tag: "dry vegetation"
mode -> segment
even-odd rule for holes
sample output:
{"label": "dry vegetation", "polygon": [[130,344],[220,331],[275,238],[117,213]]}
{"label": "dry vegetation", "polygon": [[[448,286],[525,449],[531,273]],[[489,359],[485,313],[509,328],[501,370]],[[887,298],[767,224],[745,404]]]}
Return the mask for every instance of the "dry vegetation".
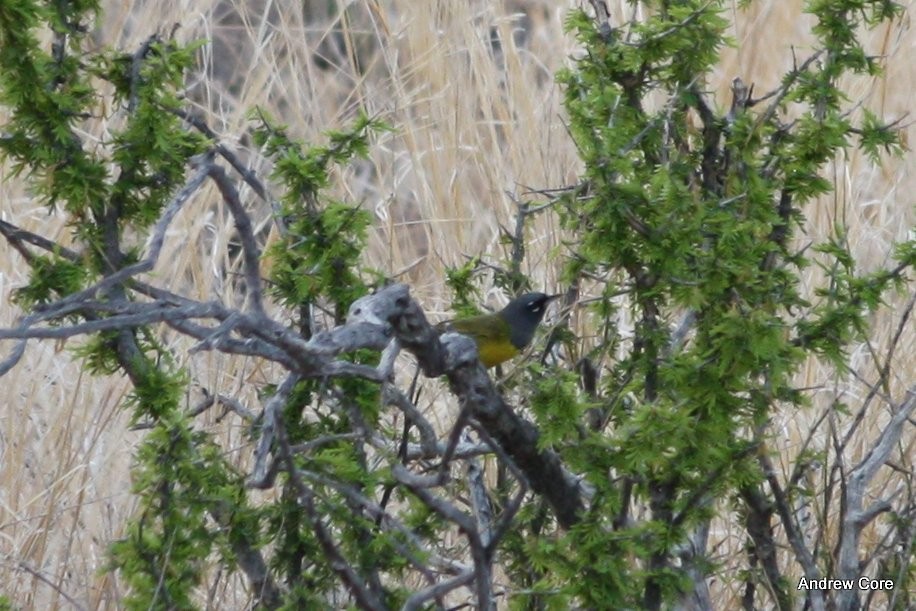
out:
{"label": "dry vegetation", "polygon": [[[131,48],[157,30],[184,39],[217,39],[202,51],[204,71],[188,92],[227,142],[245,146],[249,110],[258,105],[291,126],[292,133],[318,140],[323,130],[345,125],[360,108],[385,118],[396,130],[379,138],[368,160],[340,174],[334,189],[341,197],[363,202],[377,222],[368,256],[374,266],[411,284],[413,293],[433,316],[444,313],[448,298],[442,282],[443,266],[463,262],[466,255],[479,254],[497,261],[503,256],[498,227],[512,222],[516,202],[527,189],[560,186],[575,181],[579,167],[576,151],[565,131],[561,97],[551,75],[576,51],[562,29],[565,4],[548,1],[437,1],[391,0],[305,4],[352,6],[344,20],[338,13],[301,15],[299,2],[208,1],[106,2],[96,37],[99,43]],[[17,368],[1,379],[0,433],[0,591],[25,608],[117,608],[120,591],[117,578],[103,572],[106,548],[132,510],[129,471],[132,444],[139,438],[119,406],[129,386],[123,378],[92,378],[81,373],[65,345],[35,342]],[[856,154],[838,160],[828,169],[837,191],[808,214],[810,238],[817,239],[837,220],[845,222],[862,270],[887,265],[889,245],[913,230],[916,171],[910,156],[876,165]],[[733,7],[735,47],[726,51],[716,81],[707,85],[726,106],[731,79],[738,76],[765,92],[793,62],[791,45],[804,52],[811,23],[800,15],[800,1],[757,1],[749,12]],[[224,212],[198,196],[174,224],[155,275],[202,298],[226,294],[232,230]],[[870,342],[851,348],[852,375],[838,379],[812,360],[799,385],[819,388],[823,403],[804,413],[780,413],[782,464],[787,465],[824,407],[839,397],[855,406],[867,389],[861,380],[875,380],[874,354],[882,355],[898,330],[900,312],[914,295],[902,294],[876,315]],[[891,120],[911,111],[916,69],[910,60],[916,37],[906,22],[868,34],[873,51],[889,56],[883,79],[849,82],[852,97]],[[178,352],[198,385],[244,398],[248,382],[272,377],[250,362],[207,352],[188,357],[178,344]],[[22,184],[0,166],[1,218],[66,242],[67,228],[32,204]],[[532,226],[525,270],[537,285],[556,289],[557,269],[547,254],[559,244],[553,222],[545,217]],[[10,326],[18,315],[9,294],[26,280],[21,257],[0,240],[0,326]],[[897,398],[916,377],[916,324],[904,328],[888,393]],[[730,545],[730,524],[723,520],[714,530],[711,548],[726,570],[740,569],[740,550]],[[232,584],[214,573],[210,585],[221,609],[245,605]],[[233,418],[211,414],[210,426],[223,432],[229,448],[245,443]],[[863,448],[888,416],[883,407],[873,407],[860,431]],[[897,454],[900,469],[913,470],[916,436],[910,426]],[[714,582],[712,592],[723,608],[733,608],[739,592],[722,591]],[[613,1],[612,16],[628,16],[629,2]],[[107,127],[101,123],[89,138],[101,138]]]}

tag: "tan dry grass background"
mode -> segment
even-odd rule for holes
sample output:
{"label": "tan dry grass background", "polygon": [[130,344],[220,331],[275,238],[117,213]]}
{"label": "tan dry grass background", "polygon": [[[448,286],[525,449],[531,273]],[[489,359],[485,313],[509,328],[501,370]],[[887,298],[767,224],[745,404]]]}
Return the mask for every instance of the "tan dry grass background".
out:
{"label": "tan dry grass background", "polygon": [[[551,76],[575,50],[562,29],[563,13],[575,2],[410,0],[339,2],[328,15],[312,8],[303,16],[299,2],[228,1],[107,2],[98,26],[97,42],[131,48],[156,31],[184,39],[232,37],[231,42],[206,46],[203,61],[220,79],[198,79],[190,95],[213,114],[208,119],[228,143],[247,144],[248,110],[260,105],[289,125],[293,133],[316,140],[323,130],[346,125],[359,107],[386,118],[397,130],[378,139],[369,160],[342,171],[332,191],[338,196],[362,202],[376,217],[369,262],[407,281],[432,315],[444,314],[448,298],[442,282],[444,264],[462,263],[465,255],[483,254],[497,261],[503,256],[497,227],[512,224],[516,196],[530,187],[556,187],[574,182],[580,167],[564,126],[560,94]],[[83,374],[64,345],[33,343],[19,366],[0,381],[0,591],[24,608],[116,609],[121,591],[116,578],[102,573],[107,543],[118,536],[132,508],[128,470],[132,447],[142,433],[127,432],[127,417],[119,407],[129,386],[120,378],[95,379]],[[914,166],[909,155],[875,165],[857,153],[828,167],[839,188],[808,212],[810,238],[820,238],[837,218],[846,222],[862,270],[887,266],[890,242],[904,238],[913,225]],[[792,61],[791,44],[803,59],[810,43],[811,19],[800,17],[801,1],[757,1],[749,12],[731,6],[735,42],[709,86],[719,107],[728,105],[730,80],[738,75],[761,93],[773,88]],[[158,281],[202,297],[232,298],[225,271],[234,265],[227,252],[232,227],[211,194],[194,199],[175,222],[155,275]],[[867,35],[872,51],[889,56],[885,78],[849,81],[851,97],[892,120],[912,110],[914,35],[907,15],[903,22]],[[251,382],[273,379],[274,373],[249,361],[208,354],[187,355],[185,342],[173,343],[199,385],[253,402]],[[33,206],[23,185],[0,166],[0,209],[4,219],[66,242],[66,231],[59,218]],[[557,267],[546,254],[558,245],[557,226],[546,216],[532,224],[526,268],[537,288],[557,289]],[[800,384],[819,387],[825,405],[839,395],[854,405],[865,389],[848,376],[838,379],[814,361],[800,375]],[[0,242],[0,325],[10,326],[18,315],[8,297],[26,279],[22,259]],[[780,414],[777,426],[786,433],[777,445],[787,464],[822,406],[807,412]],[[899,349],[892,388],[894,398],[916,377],[913,325],[909,326]],[[200,596],[217,608],[243,608],[246,603],[233,581],[213,575]],[[899,321],[895,314],[909,297],[902,294],[876,315],[872,344],[881,355]],[[732,548],[729,520],[721,521],[712,537],[724,573],[742,569],[740,551]],[[236,420],[217,421],[215,413],[207,423],[236,451],[244,448]],[[875,379],[868,352],[862,345],[852,350],[852,365],[867,379]],[[864,443],[886,419],[886,408],[877,408],[862,431]],[[897,458],[911,469],[914,434],[910,428]],[[714,581],[712,590],[723,609],[733,606],[735,595]],[[625,1],[608,2],[618,23],[633,10]],[[99,124],[86,138],[103,138],[107,126]],[[339,19],[340,5],[352,7],[346,19]],[[496,305],[505,297],[488,291],[488,299]],[[494,32],[502,43],[494,53]],[[256,154],[251,163],[264,169]]]}

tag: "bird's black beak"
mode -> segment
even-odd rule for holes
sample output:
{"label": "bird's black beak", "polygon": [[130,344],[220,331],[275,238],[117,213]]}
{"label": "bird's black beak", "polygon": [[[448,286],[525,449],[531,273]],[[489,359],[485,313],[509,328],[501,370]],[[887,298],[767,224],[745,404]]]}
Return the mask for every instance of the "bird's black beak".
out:
{"label": "bird's black beak", "polygon": [[545,303],[549,303],[554,300],[564,295],[565,294],[562,293],[558,294],[548,295],[546,299]]}

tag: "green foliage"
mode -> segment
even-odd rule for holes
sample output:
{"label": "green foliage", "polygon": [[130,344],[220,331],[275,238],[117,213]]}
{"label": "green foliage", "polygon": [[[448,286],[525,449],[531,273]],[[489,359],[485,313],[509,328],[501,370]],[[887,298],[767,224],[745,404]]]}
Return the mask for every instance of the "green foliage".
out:
{"label": "green foliage", "polygon": [[[833,188],[821,175],[822,167],[855,140],[871,155],[899,151],[898,132],[868,112],[856,126],[837,81],[845,73],[877,74],[881,66],[860,47],[859,29],[899,15],[900,6],[890,2],[808,2],[823,49],[820,62],[808,62],[786,76],[770,108],[754,112],[739,105],[726,115],[709,106],[703,89],[727,40],[721,2],[647,2],[646,17],[619,30],[601,29],[585,12],[573,11],[566,22],[587,51],[557,77],[564,89],[570,130],[583,159],[587,195],[563,199],[560,216],[574,239],[565,276],[575,283],[584,278],[609,278],[598,290],[607,297],[624,291],[636,326],[633,342],[622,346],[605,331],[587,352],[595,362],[616,362],[594,402],[612,426],[586,435],[578,426],[582,412],[572,380],[550,376],[537,377],[530,405],[541,427],[542,443],[551,445],[594,485],[599,496],[581,525],[549,545],[539,537],[515,548],[540,566],[537,592],[560,592],[581,604],[627,608],[672,604],[690,582],[669,562],[691,527],[709,518],[715,500],[763,477],[752,461],[757,441],[748,435],[779,405],[805,406],[805,397],[793,388],[792,376],[811,352],[840,364],[845,346],[866,330],[866,316],[901,279],[902,268],[859,275],[838,227],[834,239],[812,250],[828,279],[813,305],[801,297],[798,276],[812,261],[790,250],[792,232],[802,223],[805,204]],[[690,342],[673,352],[671,331],[689,311],[692,317]],[[598,319],[612,320],[616,307],[606,298],[595,305]],[[628,516],[631,502],[646,509],[643,517]],[[902,245],[897,254],[912,265],[912,254]],[[791,103],[797,116],[791,122],[782,116]]]}
{"label": "green foliage", "polygon": [[[0,102],[12,109],[0,147],[17,172],[28,173],[35,192],[48,207],[62,206],[86,255],[79,264],[57,257],[34,258],[31,283],[16,295],[22,305],[40,304],[76,292],[99,276],[139,260],[139,248],[126,242],[129,235],[140,244],[184,180],[190,158],[208,149],[208,140],[183,126],[181,91],[196,48],[152,37],[134,53],[84,51],[86,8],[72,2],[62,14],[32,3],[22,2],[0,6]],[[133,421],[152,427],[137,451],[133,475],[139,508],[124,537],[111,547],[111,566],[119,570],[130,587],[128,608],[192,608],[195,592],[212,556],[219,553],[231,571],[238,568],[237,546],[276,542],[278,551],[271,564],[290,584],[287,604],[321,606],[337,585],[335,572],[323,556],[310,521],[304,518],[295,486],[285,483],[283,502],[259,508],[248,507],[243,484],[208,435],[195,430],[181,408],[188,384],[187,374],[172,366],[170,354],[145,329],[106,331],[89,338],[76,352],[94,375],[128,371],[134,387],[126,404],[133,410]],[[286,232],[271,251],[273,295],[301,314],[299,325],[306,332],[327,321],[313,319],[311,314],[330,310],[332,323],[341,322],[351,302],[367,292],[366,279],[379,276],[360,264],[371,216],[357,205],[329,200],[322,194],[334,166],[366,153],[370,135],[387,128],[382,122],[360,116],[350,130],[328,133],[328,145],[305,147],[265,121],[256,138],[275,159],[274,177],[284,186],[281,213]],[[324,411],[312,401],[328,388],[324,382],[303,381],[286,407],[290,444],[350,431],[364,419],[374,426],[379,414],[378,386],[363,380],[341,381],[335,391],[348,400],[346,408]],[[404,565],[383,538],[371,539],[371,523],[353,518],[353,508],[333,488],[323,487],[316,503],[342,533],[342,548],[365,571]],[[319,447],[298,465],[326,481],[344,482],[358,491],[379,485],[352,443],[340,442]],[[87,148],[78,134],[84,122],[105,111],[114,128],[102,147]],[[63,46],[44,53],[35,33],[43,24],[59,34]],[[100,80],[114,87],[108,99],[97,94]],[[352,354],[355,362],[372,362],[378,355]],[[317,421],[303,415],[308,407],[320,415]]]}
{"label": "green foliage", "polygon": [[[350,129],[327,133],[328,144],[305,146],[289,137],[285,129],[264,118],[255,138],[275,160],[273,176],[284,185],[280,212],[285,234],[265,252],[271,266],[271,294],[298,314],[295,323],[307,336],[321,319],[321,312],[327,313],[327,325],[341,324],[351,303],[368,291],[367,279],[378,281],[379,275],[361,263],[372,216],[357,204],[337,201],[324,195],[332,167],[366,154],[370,136],[388,128],[384,123],[359,115]],[[314,493],[315,512],[328,522],[343,553],[362,575],[384,570],[397,574],[404,566],[403,554],[394,552],[392,535],[381,533],[354,503],[331,482],[368,496],[382,483],[356,445],[347,440],[326,444],[296,459],[297,467],[315,479],[307,484]],[[324,607],[338,586],[338,578],[317,537],[309,515],[302,509],[298,484],[284,477],[282,502],[263,508],[267,540],[277,545],[271,562],[273,569],[291,585],[283,600],[284,608]],[[287,439],[293,445],[378,424],[380,403],[378,385],[355,378],[330,381],[304,380],[297,384],[283,410]],[[357,352],[343,357],[357,363],[377,364],[377,353]],[[393,589],[385,594],[398,601],[399,594]],[[322,399],[330,391],[336,398],[328,403]]]}
{"label": "green foliage", "polygon": [[[119,570],[131,588],[125,604],[131,609],[159,609],[192,608],[196,588],[207,567],[207,560],[220,543],[231,549],[231,539],[256,534],[246,502],[242,479],[223,458],[222,451],[205,433],[194,430],[192,422],[181,407],[187,383],[184,374],[167,366],[169,359],[167,354],[161,354],[158,367],[141,355],[132,367],[134,387],[128,402],[133,405],[135,420],[145,419],[155,424],[136,451],[132,490],[139,500],[139,511],[128,526],[126,535],[111,546],[111,567]],[[229,507],[234,516],[220,530],[212,523],[226,514]]]}
{"label": "green foliage", "polygon": [[14,291],[13,300],[23,308],[31,308],[38,304],[44,304],[68,295],[81,289],[85,282],[87,273],[84,266],[59,257],[51,256],[36,256],[30,262],[32,274],[27,285]]}
{"label": "green foliage", "polygon": [[[180,107],[177,91],[194,49],[152,39],[139,54],[86,54],[88,22],[97,7],[97,2],[39,3],[16,0],[0,7],[0,103],[11,110],[0,144],[0,153],[12,162],[14,173],[27,172],[37,199],[52,208],[61,204],[68,214],[75,236],[86,244],[88,269],[81,276],[84,282],[113,264],[104,239],[106,214],[115,211],[119,234],[129,228],[145,228],[155,219],[184,176],[188,158],[205,150],[207,140],[182,128],[179,121],[170,111]],[[84,124],[111,110],[127,114],[125,124],[101,147],[85,144],[79,133]],[[37,292],[29,299],[43,299],[41,287],[51,280],[34,278],[48,273],[46,262],[37,261],[31,284]],[[54,39],[50,52],[43,50],[37,35],[42,23],[53,31]],[[97,78],[115,84],[116,94],[112,101],[99,98]],[[71,292],[79,286],[70,281],[66,288]]]}
{"label": "green foliage", "polygon": [[[0,104],[14,110],[4,128],[5,136],[0,141],[0,152],[12,161],[14,174],[29,169],[39,199],[52,206],[61,201],[68,210],[78,210],[90,202],[102,202],[107,194],[107,172],[101,160],[85,150],[74,129],[85,117],[89,116],[96,101],[95,92],[82,70],[79,55],[88,29],[81,23],[95,7],[96,3],[73,3],[67,7],[55,5],[61,12],[28,0],[13,0],[0,6]],[[45,21],[54,31],[56,45],[52,52],[45,52],[39,44],[36,30]]]}
{"label": "green foliage", "polygon": [[[327,184],[331,164],[342,163],[354,157],[366,155],[369,135],[388,129],[383,122],[360,115],[350,130],[328,132],[329,144],[305,149],[289,137],[283,127],[273,125],[262,116],[262,127],[255,132],[256,141],[277,160],[273,175],[287,187],[281,199],[281,216],[289,234],[272,245],[267,254],[272,264],[273,293],[281,303],[295,308],[326,298],[332,303],[335,321],[341,322],[350,304],[366,292],[366,285],[360,273],[360,258],[365,245],[371,215],[357,205],[335,201],[319,202],[318,194]],[[362,270],[377,278],[378,273]]]}
{"label": "green foliage", "polygon": [[[246,525],[240,517],[246,515],[243,483],[221,456],[222,451],[208,440],[206,434],[193,431],[190,424],[173,403],[171,412],[159,419],[137,451],[133,491],[139,498],[142,509],[128,527],[125,537],[111,545],[112,566],[120,570],[131,589],[126,606],[131,609],[160,609],[193,608],[195,589],[207,565],[207,560],[218,543],[227,544],[226,538],[240,537],[240,526],[245,525],[245,534],[253,534],[250,520]],[[210,520],[224,507],[231,507],[235,515],[234,528],[217,529]],[[161,413],[164,403],[160,401],[153,408]]]}
{"label": "green foliage", "polygon": [[74,355],[82,359],[86,370],[93,375],[112,375],[120,371],[122,366],[117,354],[117,343],[121,332],[115,330],[111,330],[98,333],[86,340],[73,350]]}
{"label": "green foliage", "polygon": [[208,143],[201,135],[182,128],[180,119],[172,112],[183,107],[177,93],[183,84],[184,74],[192,64],[197,44],[183,47],[172,41],[164,42],[152,39],[141,51],[141,56],[119,53],[101,56],[94,70],[95,74],[115,85],[115,102],[126,106],[129,114],[125,128],[114,135],[110,144],[119,173],[111,188],[111,203],[118,207],[120,224],[146,228],[158,219],[162,208],[184,178],[187,159],[204,151]]}
{"label": "green foliage", "polygon": [[530,407],[536,418],[541,434],[539,441],[542,445],[548,447],[562,440],[575,439],[585,408],[577,391],[577,378],[572,372],[552,371],[539,371],[535,369],[533,373],[533,391],[530,397]]}
{"label": "green foliage", "polygon": [[882,152],[899,156],[904,154],[897,133],[897,129],[893,126],[888,125],[881,121],[879,117],[867,109],[863,109],[863,116],[862,123],[859,128],[859,146],[875,164],[879,163]]}
{"label": "green foliage", "polygon": [[288,207],[284,213],[293,214],[304,205],[316,205],[315,196],[329,184],[329,172],[333,164],[343,164],[354,158],[367,156],[368,150],[368,135],[391,129],[383,122],[360,113],[349,130],[327,132],[328,144],[323,146],[314,146],[304,150],[287,135],[285,126],[275,124],[260,112],[261,127],[254,134],[256,144],[264,148],[275,161],[274,177],[281,179],[288,188],[282,202]]}
{"label": "green foliage", "polygon": [[364,285],[355,274],[353,266],[360,256],[370,218],[367,212],[345,204],[331,203],[325,209],[313,212],[300,211],[298,215],[289,219],[290,232],[301,237],[295,243],[277,242],[270,250],[269,254],[274,264],[272,271],[273,291],[281,301],[289,305],[313,302],[325,293],[335,302],[341,304],[338,313],[345,312],[343,304],[349,304],[364,293]]}
{"label": "green foliage", "polygon": [[[70,295],[99,277],[138,260],[138,247],[124,242],[128,234],[143,244],[146,230],[182,183],[190,157],[206,150],[207,140],[185,129],[173,112],[181,107],[179,92],[194,49],[152,38],[135,54],[87,52],[89,25],[98,4],[94,2],[41,3],[17,0],[0,5],[0,102],[8,111],[0,144],[0,152],[18,174],[25,175],[38,201],[52,209],[60,206],[66,213],[77,244],[86,254],[76,263],[58,256],[38,256],[28,259],[33,272],[28,285],[17,292],[17,301],[28,308]],[[127,402],[134,410],[134,420],[152,426],[137,452],[133,481],[139,504],[136,518],[127,526],[125,538],[112,546],[111,566],[118,568],[131,589],[125,602],[128,608],[189,608],[214,545],[230,546],[220,532],[235,536],[231,527],[240,519],[227,519],[226,530],[215,529],[212,520],[226,506],[234,507],[234,516],[246,516],[243,484],[205,434],[194,431],[182,410],[188,376],[170,365],[169,353],[143,328],[97,333],[76,351],[94,374],[129,373],[134,388]],[[81,133],[104,112],[115,127],[101,144],[84,142]],[[98,314],[74,310],[69,320],[98,318]],[[115,85],[114,97],[103,98],[101,80]],[[41,42],[48,30],[52,34],[48,51]]]}
{"label": "green foliage", "polygon": [[474,316],[481,313],[479,306],[480,300],[479,292],[474,282],[480,263],[479,258],[475,257],[460,266],[446,268],[446,275],[445,279],[446,285],[450,288],[454,295],[452,306],[457,318]]}

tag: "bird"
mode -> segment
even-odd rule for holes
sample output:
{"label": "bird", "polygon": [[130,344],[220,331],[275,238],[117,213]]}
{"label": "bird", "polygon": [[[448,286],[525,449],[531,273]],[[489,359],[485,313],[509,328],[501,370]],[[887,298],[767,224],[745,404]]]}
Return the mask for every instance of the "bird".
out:
{"label": "bird", "polygon": [[442,332],[453,331],[467,336],[474,340],[477,345],[480,361],[487,368],[491,368],[516,356],[529,345],[546,311],[547,304],[561,295],[549,295],[538,292],[530,292],[522,295],[512,300],[499,312],[440,322],[439,328]]}

